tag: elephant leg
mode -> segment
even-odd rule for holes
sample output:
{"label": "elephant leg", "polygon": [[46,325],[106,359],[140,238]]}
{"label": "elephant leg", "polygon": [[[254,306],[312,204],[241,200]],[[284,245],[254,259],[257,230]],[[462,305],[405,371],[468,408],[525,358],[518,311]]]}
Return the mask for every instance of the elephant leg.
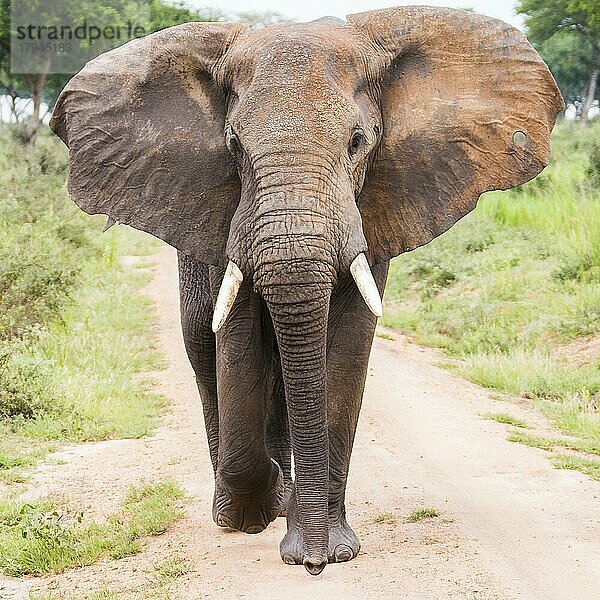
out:
{"label": "elephant leg", "polygon": [[203,407],[204,419],[213,470],[216,472],[219,437],[219,425],[217,400],[215,336],[211,329],[212,311],[212,302],[209,277],[209,267],[188,257],[182,253],[178,253],[180,304],[181,323],[184,341],[188,357],[195,373],[196,381]]}
{"label": "elephant leg", "polygon": [[[365,304],[353,280],[349,277],[340,286],[332,299],[328,335],[328,417],[330,481],[329,486],[329,519],[330,525],[329,562],[347,561],[355,557],[360,548],[360,542],[346,520],[345,495],[349,466],[356,428],[362,401],[368,366],[368,362],[377,321]],[[385,287],[389,262],[376,264],[372,269],[373,276],[382,295]]]}
{"label": "elephant leg", "polygon": [[[272,333],[264,326],[266,313],[263,300],[245,283],[240,289],[228,318],[217,334],[217,379],[219,426],[219,443],[213,507],[213,518],[218,525],[257,534],[279,515],[282,506],[284,487],[282,469],[269,455],[266,438],[267,402],[271,392]],[[221,283],[222,272],[211,267],[211,289],[215,298]]]}
{"label": "elephant leg", "polygon": [[292,477],[291,473],[292,455],[292,450],[286,402],[280,360],[275,344],[274,344],[272,360],[271,392],[268,397],[266,428],[266,442],[269,455],[278,463],[282,470],[285,487],[283,505],[280,516],[286,516],[286,508],[292,489]]}
{"label": "elephant leg", "polygon": [[[365,304],[353,280],[348,278],[341,281],[332,296],[328,326],[327,367],[327,420],[329,443],[329,539],[328,562],[343,562],[354,558],[360,550],[360,541],[346,520],[345,495],[351,453],[360,410],[368,366],[368,362],[377,321]],[[301,542],[299,528],[295,522],[295,500],[293,493],[288,506],[288,531],[279,548],[283,559],[287,563],[301,563]],[[389,262],[374,265],[372,272],[381,295],[385,289]]]}
{"label": "elephant leg", "polygon": [[[327,368],[329,456],[330,473],[329,490],[329,521],[330,525],[329,562],[347,561],[355,557],[360,549],[360,542],[346,520],[345,495],[350,459],[366,380],[369,357],[377,321],[365,304],[353,280],[349,278],[341,283],[332,299],[328,331],[328,364]],[[372,269],[373,276],[382,295],[385,287],[389,262],[376,264]]]}

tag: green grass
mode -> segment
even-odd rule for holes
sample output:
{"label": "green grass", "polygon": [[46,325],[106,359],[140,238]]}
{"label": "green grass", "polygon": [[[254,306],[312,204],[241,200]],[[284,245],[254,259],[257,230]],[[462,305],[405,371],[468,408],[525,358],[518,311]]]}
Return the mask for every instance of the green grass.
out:
{"label": "green grass", "polygon": [[414,511],[407,517],[406,522],[411,523],[417,523],[422,521],[428,519],[439,517],[441,513],[437,510],[433,508],[422,508]]}
{"label": "green grass", "polygon": [[393,341],[395,340],[395,338],[389,334],[385,332],[377,331],[376,334],[376,336],[382,339]]}
{"label": "green grass", "polygon": [[489,413],[482,416],[487,420],[492,420],[497,422],[514,426],[522,428],[529,428],[528,424],[522,420],[508,414],[504,413]]}
{"label": "green grass", "polygon": [[555,466],[560,469],[572,470],[576,470],[584,473],[595,480],[600,480],[600,461],[596,461],[578,456],[562,454],[562,455],[553,456],[552,461]]}
{"label": "green grass", "polygon": [[154,571],[158,579],[161,584],[167,584],[184,575],[192,571],[192,567],[184,559],[177,558],[167,560],[162,563],[154,565]]}
{"label": "green grass", "polygon": [[395,524],[397,518],[395,514],[391,513],[381,513],[374,518],[373,521],[376,524]]}
{"label": "green grass", "polygon": [[551,451],[555,443],[555,441],[542,436],[527,434],[523,432],[515,431],[509,435],[507,439],[512,442],[520,443],[528,446]]}
{"label": "green grass", "polygon": [[75,595],[73,594],[66,596],[62,594],[53,594],[55,593],[45,594],[31,593],[29,596],[29,600],[119,600],[119,596],[118,594],[107,589],[103,589],[93,593],[90,595],[81,596],[80,594]]}
{"label": "green grass", "polygon": [[558,438],[549,438],[544,436],[528,434],[520,431],[512,431],[507,440],[546,450],[552,450],[558,447],[566,448],[578,452],[600,456],[600,447],[595,443],[586,440]]}
{"label": "green grass", "polygon": [[161,367],[162,360],[156,349],[151,325],[152,309],[150,301],[136,293],[149,279],[148,272],[135,266],[124,266],[120,258],[129,255],[146,256],[158,246],[151,238],[127,228],[114,228],[101,235],[103,218],[91,218],[80,211],[65,194],[66,154],[58,139],[43,136],[36,152],[28,153],[0,134],[0,481],[11,483],[23,478],[20,470],[32,464],[65,441],[76,442],[142,436],[150,432],[165,401],[153,392],[151,380],[139,374]]}
{"label": "green grass", "polygon": [[121,512],[110,517],[106,524],[87,523],[82,512],[73,512],[50,501],[31,503],[0,501],[0,571],[9,576],[35,575],[62,572],[68,568],[92,564],[105,555],[118,559],[140,551],[143,537],[161,535],[182,514],[176,502],[183,494],[180,488],[170,480],[130,489]]}
{"label": "green grass", "polygon": [[[174,581],[193,570],[190,564],[181,558],[172,558],[156,564],[152,568],[144,569],[148,579],[144,584],[138,585],[132,590],[127,590],[127,598],[133,592],[135,596],[149,600],[168,600],[172,597],[170,593],[170,588]],[[118,593],[105,588],[83,596],[79,593],[66,595],[59,592],[43,593],[33,593],[29,594],[29,600],[117,600],[121,597]]]}
{"label": "green grass", "polygon": [[418,344],[440,347],[452,358],[446,366],[467,379],[501,394],[516,395],[530,399],[533,405],[550,418],[562,433],[579,437],[584,445],[600,446],[600,356],[587,356],[583,362],[577,355],[577,345],[600,337],[600,175],[590,158],[600,147],[600,122],[585,130],[560,124],[553,135],[553,152],[550,166],[533,181],[510,191],[484,194],[475,210],[449,231],[426,246],[392,260],[385,297],[386,303],[382,325],[409,333]]}
{"label": "green grass", "polygon": [[[171,598],[169,591],[172,584],[175,580],[193,570],[188,562],[180,558],[172,558],[156,564],[151,568],[145,569],[147,576],[147,582],[135,587],[135,597],[141,597],[148,600],[154,600],[158,599],[167,600]],[[66,595],[59,593],[40,594],[36,593],[31,593],[28,600],[119,600],[119,593],[107,589],[103,589],[84,596],[80,594],[70,594]]]}

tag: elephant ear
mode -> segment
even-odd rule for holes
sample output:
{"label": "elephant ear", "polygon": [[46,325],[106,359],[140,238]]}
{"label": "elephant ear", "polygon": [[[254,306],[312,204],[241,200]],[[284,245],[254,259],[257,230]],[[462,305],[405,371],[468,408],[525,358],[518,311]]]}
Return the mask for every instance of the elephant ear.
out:
{"label": "elephant ear", "polygon": [[93,60],[69,82],[59,98],[50,123],[51,128],[70,149],[69,192],[76,203],[88,214],[108,214],[108,223],[120,222],[153,234],[197,260],[222,266],[226,263],[225,248],[229,226],[240,196],[239,176],[223,138],[226,101],[213,76],[220,60],[235,37],[245,26],[217,23],[189,23],[164,30],[130,42]]}
{"label": "elephant ear", "polygon": [[347,20],[360,29],[383,57],[384,68],[376,86],[379,90],[383,124],[382,140],[358,201],[372,261],[387,259],[426,243],[442,233],[475,207],[480,194],[489,190],[510,188],[532,179],[546,166],[550,152],[549,135],[563,103],[557,86],[545,64],[520,31],[501,21],[460,10],[426,7],[404,7],[350,15]]}

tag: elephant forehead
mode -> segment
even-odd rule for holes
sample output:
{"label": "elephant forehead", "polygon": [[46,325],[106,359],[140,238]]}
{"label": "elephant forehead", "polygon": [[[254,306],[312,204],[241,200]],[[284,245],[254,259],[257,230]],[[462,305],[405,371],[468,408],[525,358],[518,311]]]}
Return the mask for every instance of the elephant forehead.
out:
{"label": "elephant forehead", "polygon": [[289,135],[314,137],[317,133],[323,137],[337,136],[338,129],[346,129],[353,126],[358,116],[358,107],[353,99],[334,85],[327,88],[322,86],[316,90],[305,82],[288,82],[283,85],[266,85],[255,83],[242,93],[240,93],[236,108],[229,114],[229,121],[242,133],[254,133],[261,138],[268,134],[274,141]]}
{"label": "elephant forehead", "polygon": [[325,83],[332,78],[341,86],[350,88],[361,85],[365,78],[368,64],[373,61],[372,50],[364,37],[354,28],[341,21],[320,20],[309,23],[272,25],[259,30],[246,32],[237,39],[227,54],[225,65],[234,88],[244,88],[255,82],[278,84]]}
{"label": "elephant forehead", "polygon": [[273,26],[245,34],[238,39],[228,54],[226,67],[229,71],[231,85],[238,101],[231,119],[243,134],[245,128],[273,136],[302,135],[336,136],[339,128],[346,129],[357,116],[358,108],[354,99],[356,90],[363,86],[366,78],[366,65],[369,59],[367,42],[347,24],[318,21],[306,24]]}

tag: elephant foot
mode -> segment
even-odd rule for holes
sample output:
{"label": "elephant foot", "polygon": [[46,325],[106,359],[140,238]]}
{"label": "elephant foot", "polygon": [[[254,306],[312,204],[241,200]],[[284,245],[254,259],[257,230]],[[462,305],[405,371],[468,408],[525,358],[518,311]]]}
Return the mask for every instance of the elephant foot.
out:
{"label": "elephant foot", "polygon": [[359,540],[355,533],[346,521],[345,517],[341,517],[337,523],[330,527],[329,534],[328,560],[330,563],[337,562],[346,562],[356,557],[360,550],[361,545]]}
{"label": "elephant foot", "polygon": [[288,514],[288,530],[280,544],[280,553],[283,561],[287,564],[304,564],[308,572],[314,575],[319,574],[327,563],[346,562],[356,557],[361,546],[358,538],[344,517],[339,518],[334,525],[330,525],[329,532],[328,554],[327,561],[317,564],[307,563],[302,534],[299,524],[294,519],[293,509]]}
{"label": "elephant foot", "polygon": [[284,495],[284,485],[282,473],[280,467],[273,461],[270,480],[267,487],[267,491],[257,495],[249,493],[241,495],[233,493],[217,479],[213,501],[212,516],[217,525],[241,531],[250,534],[261,533],[280,513],[282,508]]}

